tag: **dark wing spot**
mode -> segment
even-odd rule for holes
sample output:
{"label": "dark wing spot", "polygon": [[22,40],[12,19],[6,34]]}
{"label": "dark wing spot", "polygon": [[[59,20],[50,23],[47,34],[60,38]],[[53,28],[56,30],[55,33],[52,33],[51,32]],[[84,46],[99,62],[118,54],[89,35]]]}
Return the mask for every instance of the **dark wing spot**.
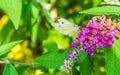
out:
{"label": "dark wing spot", "polygon": [[64,24],[64,22],[60,22],[63,24]]}

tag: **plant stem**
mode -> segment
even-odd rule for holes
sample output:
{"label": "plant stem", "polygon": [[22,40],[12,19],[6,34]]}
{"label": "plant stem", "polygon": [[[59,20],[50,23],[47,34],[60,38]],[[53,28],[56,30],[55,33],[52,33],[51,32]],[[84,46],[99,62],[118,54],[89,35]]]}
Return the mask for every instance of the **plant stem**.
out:
{"label": "plant stem", "polygon": [[[33,66],[34,64],[25,63],[21,62],[14,62],[16,61],[12,62],[12,64],[17,64],[27,66]],[[0,64],[6,64],[8,63],[4,60],[0,60]]]}

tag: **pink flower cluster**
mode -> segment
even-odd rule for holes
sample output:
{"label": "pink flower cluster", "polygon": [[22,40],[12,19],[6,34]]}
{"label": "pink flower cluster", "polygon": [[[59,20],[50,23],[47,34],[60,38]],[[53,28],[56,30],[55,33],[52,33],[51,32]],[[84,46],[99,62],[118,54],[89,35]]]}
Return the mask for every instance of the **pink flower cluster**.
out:
{"label": "pink flower cluster", "polygon": [[112,25],[112,20],[110,19],[106,19],[106,16],[96,16],[92,18],[93,19],[89,21],[86,27],[82,28],[82,30],[78,33],[77,38],[76,36],[77,41],[73,41],[71,45],[73,48],[80,46],[80,42],[82,46],[84,51],[88,53],[92,56],[94,56],[94,50],[99,47],[109,47],[113,45],[115,38],[118,34],[120,32],[117,30],[115,30],[115,26]]}

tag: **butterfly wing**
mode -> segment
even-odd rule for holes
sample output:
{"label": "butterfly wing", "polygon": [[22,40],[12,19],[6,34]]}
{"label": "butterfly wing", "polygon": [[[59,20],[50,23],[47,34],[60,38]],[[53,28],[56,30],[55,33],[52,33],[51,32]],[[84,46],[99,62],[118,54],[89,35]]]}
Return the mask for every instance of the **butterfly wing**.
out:
{"label": "butterfly wing", "polygon": [[104,4],[116,5],[120,5],[120,4],[119,0],[103,0],[105,1],[101,3],[101,5]]}
{"label": "butterfly wing", "polygon": [[58,20],[58,21],[54,23],[53,21],[52,26],[57,30],[65,35],[67,35],[72,36],[76,30],[77,31],[79,28],[79,26],[74,26],[76,25],[72,23],[65,19],[61,18],[59,19]]}

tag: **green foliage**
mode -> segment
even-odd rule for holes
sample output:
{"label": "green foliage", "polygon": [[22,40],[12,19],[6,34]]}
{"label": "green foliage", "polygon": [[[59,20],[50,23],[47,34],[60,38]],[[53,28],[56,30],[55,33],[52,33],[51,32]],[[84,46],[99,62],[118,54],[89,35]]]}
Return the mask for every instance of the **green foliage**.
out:
{"label": "green foliage", "polygon": [[83,62],[86,58],[88,54],[85,52],[84,52],[81,57],[79,61],[78,60],[79,63]]}
{"label": "green foliage", "polygon": [[[30,5],[31,10],[30,10],[32,17],[30,19],[31,23],[30,27],[31,26],[30,30],[30,34],[32,42],[34,43],[35,42],[37,38],[38,28],[38,20],[37,22],[38,16],[38,12],[39,14],[38,8],[31,4]],[[29,12],[28,13],[29,15]]]}
{"label": "green foliage", "polygon": [[4,70],[2,74],[3,75],[18,75],[17,71],[16,70],[11,63],[7,63],[5,66]]}
{"label": "green foliage", "polygon": [[19,75],[22,75],[24,71],[28,69],[30,67],[28,66],[20,65],[15,68]]}
{"label": "green foliage", "polygon": [[[12,22],[10,20],[3,29],[2,28],[1,35],[2,35],[0,39],[1,43],[0,41],[0,44],[4,44],[9,42],[14,30],[12,24]],[[8,34],[7,36],[6,38],[6,34]]]}
{"label": "green foliage", "polygon": [[120,45],[119,47],[120,43],[119,45],[120,39],[119,39],[117,40],[116,40],[113,46],[109,48],[108,47],[105,51],[105,59],[106,73],[108,75],[119,75],[120,73],[120,71],[118,71],[120,68],[120,64],[119,66],[120,62]]}
{"label": "green foliage", "polygon": [[83,62],[80,63],[80,70],[82,74],[83,75],[91,75],[92,71],[92,67],[90,62],[87,57]]}
{"label": "green foliage", "polygon": [[58,51],[58,48],[56,42],[53,41],[55,40],[53,40],[50,38],[48,39],[44,41],[43,40],[43,45],[46,49],[47,48],[48,51],[51,52]]}
{"label": "green foliage", "polygon": [[16,45],[20,43],[21,41],[22,43],[21,39],[20,41],[15,41],[4,45],[0,46],[0,56],[10,51],[11,49],[12,48]]}
{"label": "green foliage", "polygon": [[45,15],[48,23],[51,24],[51,21],[50,14],[47,10],[46,8],[45,10],[45,2],[44,4],[43,0],[38,0],[38,1],[42,7],[43,12]]}
{"label": "green foliage", "polygon": [[63,53],[56,52],[52,52],[48,54],[43,55],[36,58],[35,59],[34,61],[39,63],[40,65],[45,67],[48,68],[55,68],[59,69],[62,64],[64,60],[65,58],[66,60],[66,56],[68,52],[67,51]]}
{"label": "green foliage", "polygon": [[14,25],[15,29],[18,29],[19,24],[21,15],[22,5],[22,0],[0,0],[0,7],[10,18]]}
{"label": "green foliage", "polygon": [[[17,60],[17,62],[22,63],[29,64],[33,63],[35,65],[31,66],[19,65],[15,65],[16,67],[15,69],[11,62],[10,64],[9,62],[5,64],[4,71],[3,70],[2,75],[54,75],[82,75],[92,75],[90,74],[97,75],[119,75],[120,63],[120,50],[119,45],[120,39],[116,40],[113,46],[105,49],[101,48],[95,51],[96,52],[96,56],[95,57],[91,57],[86,53],[84,52],[81,57],[80,60],[74,61],[75,63],[71,72],[61,72],[59,69],[65,59],[67,59],[68,51],[70,48],[70,44],[72,40],[76,39],[77,31],[72,37],[66,36],[62,34],[57,31],[51,26],[51,22],[56,13],[58,17],[62,17],[67,19],[74,23],[79,25],[82,27],[86,26],[86,25],[89,19],[90,20],[93,15],[112,15],[112,20],[119,22],[120,7],[116,4],[112,5],[106,5],[98,7],[97,7],[101,2],[103,0],[0,0],[0,56],[2,56],[0,60],[4,58],[6,58],[10,59],[7,55],[13,53],[15,54],[10,56],[12,56],[13,60],[16,54],[16,58],[23,54],[23,59]],[[2,24],[5,20],[1,20],[1,19],[3,15],[8,15],[9,19],[8,23]],[[12,49],[14,46],[20,43],[22,43],[18,46],[22,49],[17,49],[20,50],[17,55],[17,51],[15,48],[13,52]],[[51,14],[55,14],[52,17]],[[4,69],[1,66],[0,69]],[[82,15],[84,14],[89,14],[87,15]],[[104,54],[104,50],[105,52],[105,57]],[[24,54],[28,54],[27,56]],[[52,71],[49,69],[53,69]],[[21,40],[22,38],[23,42]],[[11,53],[9,51],[11,50]],[[46,8],[48,7],[49,9]],[[22,52],[24,53],[19,53]],[[105,64],[105,69],[104,67]]]}
{"label": "green foliage", "polygon": [[[37,34],[37,38],[38,38],[42,41],[48,38],[48,34],[47,30],[42,27],[43,26],[39,26],[38,33]],[[40,32],[40,36],[39,34]]]}
{"label": "green foliage", "polygon": [[50,75],[52,74],[43,73],[45,74],[40,74],[43,75]]}
{"label": "green foliage", "polygon": [[100,7],[96,7],[86,10],[80,12],[81,14],[85,14],[96,15],[107,15],[120,14],[120,7],[118,6],[102,6]]}

